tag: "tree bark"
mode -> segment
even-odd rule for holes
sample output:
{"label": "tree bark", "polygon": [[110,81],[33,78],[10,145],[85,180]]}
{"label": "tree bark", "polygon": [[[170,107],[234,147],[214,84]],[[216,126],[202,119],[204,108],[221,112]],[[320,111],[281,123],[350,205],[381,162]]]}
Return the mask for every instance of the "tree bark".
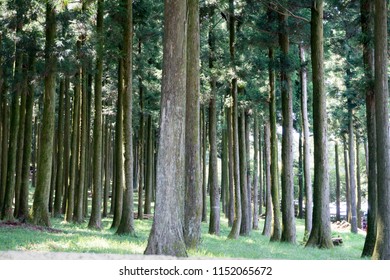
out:
{"label": "tree bark", "polygon": [[187,2],[180,0],[164,0],[164,39],[161,107],[160,130],[157,164],[157,179],[155,213],[154,219],[145,254],[187,256],[183,233],[185,178],[184,174],[185,168],[185,126],[186,104],[186,53],[186,22]]}
{"label": "tree bark", "polygon": [[296,243],[295,215],[294,204],[294,185],[293,162],[293,134],[293,108],[291,79],[288,67],[289,67],[289,42],[287,16],[279,14],[279,17],[281,33],[279,33],[279,43],[282,51],[281,60],[281,84],[282,106],[282,125],[283,129],[282,140],[282,167],[281,176],[282,198],[281,202],[282,206],[282,230],[281,241],[291,243]]}
{"label": "tree bark", "polygon": [[258,225],[259,213],[258,208],[259,210],[259,180],[258,176],[259,160],[259,142],[258,121],[258,117],[255,112],[254,117],[254,127],[253,136],[254,146],[253,167],[253,217],[252,226],[254,230],[258,230],[259,226]]}
{"label": "tree bark", "polygon": [[184,230],[184,237],[187,248],[197,248],[200,242],[201,234],[202,198],[202,192],[200,164],[200,115],[199,117],[200,109],[200,78],[199,74],[200,48],[199,4],[199,0],[189,0],[187,4],[188,21],[187,34],[187,54],[186,100],[186,112],[185,149],[186,153],[185,164],[186,175],[185,176],[185,207]]}
{"label": "tree bark", "polygon": [[301,88],[302,92],[301,99],[302,121],[304,139],[303,140],[304,158],[303,156],[304,163],[304,167],[305,201],[305,236],[309,236],[312,228],[313,210],[313,196],[311,176],[310,169],[310,144],[309,125],[307,105],[307,71],[304,45],[300,44],[300,50],[301,72]]}
{"label": "tree bark", "polygon": [[363,58],[364,68],[366,112],[367,140],[368,160],[367,169],[368,183],[367,181],[368,197],[367,227],[366,229],[367,233],[363,250],[362,257],[371,257],[373,253],[376,241],[377,227],[376,219],[377,219],[377,165],[376,136],[375,103],[374,78],[374,62],[373,33],[374,23],[373,17],[374,1],[366,0],[361,0],[361,22],[363,37]]}
{"label": "tree bark", "polygon": [[44,100],[43,117],[44,123],[42,129],[41,136],[40,151],[38,159],[37,182],[32,209],[32,222],[37,225],[50,226],[48,207],[52,165],[53,147],[53,142],[55,115],[55,97],[56,61],[56,56],[54,52],[54,48],[56,32],[56,12],[53,3],[47,1],[46,8],[46,34],[45,57],[46,68]]}
{"label": "tree bark", "polygon": [[351,220],[351,205],[350,186],[350,179],[349,161],[347,143],[346,137],[347,136],[343,135],[343,139],[344,157],[345,177],[345,187],[346,207],[346,218],[345,218],[349,223]]}
{"label": "tree bark", "polygon": [[[238,119],[239,126],[238,129],[239,137],[239,141],[237,144],[239,149],[240,177],[241,204],[242,220],[241,219],[240,235],[245,236],[249,235],[250,231],[250,227],[249,210],[248,212],[249,204],[248,198],[247,179],[247,165],[246,154],[245,131],[245,112],[242,110],[239,118]],[[234,101],[238,103],[238,100]]]}
{"label": "tree bark", "polygon": [[336,140],[335,145],[335,160],[336,178],[336,220],[339,221],[341,220],[340,215],[340,211],[341,193],[340,179],[339,162],[338,143]]}
{"label": "tree bark", "polygon": [[207,222],[207,185],[206,166],[206,158],[207,142],[207,138],[206,111],[206,107],[204,104],[203,107],[201,116],[202,130],[201,128],[202,134],[202,222]]}
{"label": "tree bark", "polygon": [[314,154],[314,183],[313,204],[313,226],[306,246],[311,247],[315,246],[321,248],[332,248],[333,244],[331,238],[330,213],[329,208],[329,184],[328,171],[327,125],[326,102],[326,94],[324,82],[323,31],[323,0],[314,0],[311,9],[311,48],[313,87],[313,114]]}
{"label": "tree bark", "polygon": [[124,29],[124,76],[123,99],[123,129],[124,137],[125,159],[124,165],[125,169],[124,187],[125,191],[123,198],[123,209],[119,226],[116,233],[121,235],[126,234],[131,235],[135,235],[133,208],[133,161],[132,136],[133,132],[132,127],[132,64],[133,24],[133,19],[132,0],[122,0],[122,4],[126,12],[125,19],[123,23]]}
{"label": "tree bark", "polygon": [[280,209],[279,195],[278,160],[278,143],[276,127],[276,108],[275,85],[275,70],[273,69],[274,61],[274,52],[272,48],[269,48],[269,81],[270,85],[269,100],[269,109],[270,129],[270,133],[271,165],[271,191],[273,206],[273,226],[272,230],[271,241],[280,241],[282,228],[281,230],[280,219],[281,214]]}
{"label": "tree bark", "polygon": [[266,122],[264,129],[264,149],[265,171],[265,188],[266,206],[266,210],[264,226],[263,230],[262,235],[269,237],[271,236],[271,230],[273,215],[273,210],[271,190],[271,157],[270,126],[269,122]]}
{"label": "tree bark", "polygon": [[96,51],[97,55],[96,62],[95,87],[95,115],[93,133],[94,144],[93,155],[93,182],[92,205],[92,212],[89,221],[88,228],[101,230],[102,224],[101,204],[102,196],[102,155],[103,157],[102,148],[102,133],[103,129],[102,120],[102,87],[103,65],[104,27],[104,22],[103,18],[104,14],[104,0],[98,0],[96,29],[97,33],[97,44]]}
{"label": "tree bark", "polygon": [[377,155],[381,157],[377,162],[377,179],[378,197],[377,228],[377,239],[373,254],[374,259],[390,260],[390,206],[389,202],[390,198],[390,145],[389,122],[389,108],[388,76],[387,72],[388,66],[388,45],[387,41],[388,37],[387,24],[387,1],[375,0],[375,37],[374,42],[375,48],[375,95],[376,117],[376,125],[378,129],[376,130],[377,150]]}

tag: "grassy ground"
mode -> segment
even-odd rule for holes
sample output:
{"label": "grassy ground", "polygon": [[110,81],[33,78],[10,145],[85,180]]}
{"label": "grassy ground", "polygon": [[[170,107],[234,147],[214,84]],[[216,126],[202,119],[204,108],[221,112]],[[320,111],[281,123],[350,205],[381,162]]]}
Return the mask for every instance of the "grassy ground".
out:
{"label": "grassy ground", "polygon": [[[114,230],[110,229],[111,219],[103,219],[104,229],[100,231],[92,231],[87,229],[87,222],[79,225],[67,223],[60,219],[52,219],[52,227],[61,231],[55,232],[38,231],[26,228],[14,227],[0,227],[0,251],[14,250],[23,251],[41,251],[89,253],[141,254],[145,249],[152,221],[148,220],[140,221],[136,220],[137,237],[116,236]],[[306,248],[302,245],[304,226],[303,220],[297,220],[298,245],[293,245],[281,243],[270,243],[268,238],[261,235],[261,231],[252,231],[250,236],[232,240],[226,238],[230,230],[227,225],[227,220],[223,218],[221,222],[221,236],[212,236],[207,233],[207,224],[202,225],[202,242],[198,251],[188,251],[190,257],[225,258],[268,259],[306,259],[310,260],[337,259],[359,259],[364,243],[364,234],[352,234],[348,232],[334,232],[333,235],[342,237],[344,241],[343,245],[330,250],[325,250]],[[262,220],[259,226],[262,230]]]}

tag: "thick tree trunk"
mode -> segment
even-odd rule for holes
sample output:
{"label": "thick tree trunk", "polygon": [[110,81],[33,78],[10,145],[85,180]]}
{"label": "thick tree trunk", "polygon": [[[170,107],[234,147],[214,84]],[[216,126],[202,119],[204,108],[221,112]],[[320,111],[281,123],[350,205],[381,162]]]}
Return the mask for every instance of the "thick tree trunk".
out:
{"label": "thick tree trunk", "polygon": [[310,144],[309,125],[307,105],[307,71],[304,46],[300,43],[299,50],[300,48],[301,76],[301,88],[302,92],[301,99],[302,121],[302,125],[304,140],[303,138],[304,167],[305,201],[305,236],[309,236],[312,228],[313,210],[313,196],[311,176],[310,169]]}
{"label": "thick tree trunk", "polygon": [[366,0],[361,0],[361,22],[363,37],[363,53],[364,73],[365,83],[366,105],[367,146],[368,154],[367,174],[368,178],[367,188],[368,190],[368,204],[367,225],[366,229],[367,233],[362,254],[363,257],[372,256],[376,242],[377,226],[376,220],[377,216],[377,171],[376,131],[375,108],[374,73],[374,60],[373,37],[373,31],[374,23],[373,17],[374,1]]}
{"label": "thick tree trunk", "polygon": [[333,248],[331,233],[329,203],[328,153],[327,142],[327,125],[326,102],[326,95],[324,81],[324,71],[323,67],[324,63],[323,50],[323,0],[314,0],[311,9],[311,43],[312,51],[311,51],[313,75],[313,117],[314,149],[314,176],[313,211],[313,226],[306,246],[312,247],[314,246],[322,248]]}
{"label": "thick tree trunk", "polygon": [[377,162],[377,180],[378,196],[377,229],[377,239],[373,254],[373,259],[381,259],[389,260],[390,258],[390,192],[390,145],[389,122],[389,110],[388,106],[389,102],[388,81],[388,45],[387,41],[388,37],[387,24],[387,1],[377,0],[375,2],[375,79],[375,95],[376,117],[376,125],[378,129],[376,130],[377,150],[377,155],[381,157]]}
{"label": "thick tree trunk", "polygon": [[282,51],[281,60],[281,84],[282,106],[282,125],[283,129],[282,140],[282,167],[281,176],[282,198],[282,230],[281,241],[285,242],[296,243],[295,215],[294,204],[294,185],[293,162],[293,134],[293,110],[292,89],[290,71],[288,68],[290,64],[289,59],[289,42],[287,16],[279,14],[279,21],[281,33],[279,33],[279,43]]}
{"label": "thick tree trunk", "polygon": [[187,34],[187,70],[186,93],[186,127],[185,152],[186,150],[185,167],[186,172],[185,179],[185,207],[184,230],[184,237],[187,248],[197,248],[200,242],[201,234],[202,198],[202,192],[200,164],[200,126],[200,119],[199,115],[200,111],[200,78],[199,74],[200,46],[199,6],[199,0],[189,0],[187,4],[188,21]]}
{"label": "thick tree trunk", "polygon": [[52,165],[53,147],[53,142],[55,115],[55,97],[56,61],[56,56],[54,52],[54,48],[56,32],[56,13],[54,5],[50,2],[47,2],[46,7],[46,37],[45,56],[46,68],[45,83],[44,102],[43,117],[44,123],[41,134],[40,151],[38,159],[37,182],[32,209],[32,222],[37,225],[50,226],[48,207]]}
{"label": "thick tree trunk", "polygon": [[271,230],[273,215],[273,210],[271,190],[271,143],[270,127],[269,122],[266,122],[264,129],[264,150],[265,172],[265,188],[266,206],[266,210],[264,226],[262,234],[268,237],[272,236],[271,235]]}
{"label": "thick tree trunk", "polygon": [[102,155],[103,157],[102,148],[102,133],[103,129],[102,120],[102,86],[103,64],[103,51],[104,39],[103,34],[104,28],[103,24],[104,24],[103,18],[104,14],[104,0],[98,0],[97,20],[97,24],[96,26],[98,43],[96,49],[97,56],[96,61],[95,88],[95,115],[93,133],[94,144],[93,155],[93,182],[92,205],[92,212],[89,221],[88,228],[95,229],[101,229],[102,225],[101,203],[102,197]]}
{"label": "thick tree trunk", "polygon": [[276,122],[276,108],[275,85],[275,72],[273,68],[274,62],[274,52],[272,48],[269,48],[269,81],[270,85],[269,100],[269,109],[270,129],[270,133],[271,165],[271,191],[273,206],[273,226],[272,230],[271,241],[280,241],[282,228],[281,230],[280,220],[281,212],[280,212],[279,189],[278,154],[278,144]]}
{"label": "thick tree trunk", "polygon": [[125,234],[134,235],[135,233],[133,209],[133,179],[132,177],[133,173],[132,132],[133,134],[132,125],[132,59],[133,25],[132,0],[122,0],[122,4],[126,12],[125,19],[123,23],[124,27],[124,51],[125,55],[124,60],[124,77],[123,100],[123,129],[124,137],[125,159],[124,165],[125,169],[125,176],[124,180],[125,186],[125,191],[123,199],[123,209],[120,223],[116,234]]}
{"label": "thick tree trunk", "polygon": [[156,196],[155,215],[145,254],[149,254],[181,256],[187,256],[183,233],[185,178],[185,138],[186,92],[186,5],[186,1],[178,0],[165,0],[164,17],[164,39],[162,89],[161,104],[160,133],[157,163],[157,177]]}

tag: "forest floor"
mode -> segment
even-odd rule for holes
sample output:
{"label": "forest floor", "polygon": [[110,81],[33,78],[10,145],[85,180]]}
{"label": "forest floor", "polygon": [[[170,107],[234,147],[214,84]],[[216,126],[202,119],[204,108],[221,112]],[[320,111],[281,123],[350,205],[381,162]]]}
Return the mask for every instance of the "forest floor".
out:
{"label": "forest floor", "polygon": [[[107,217],[103,222],[103,228],[100,232],[87,229],[87,221],[81,224],[67,223],[60,219],[51,219],[52,227],[48,228],[18,223],[0,223],[0,259],[57,259],[62,260],[69,259],[73,260],[84,259],[92,260],[97,259],[117,260],[124,259],[136,259],[140,260],[156,258],[160,259],[165,257],[144,256],[143,253],[146,247],[150,229],[152,224],[152,219],[144,220],[135,220],[136,237],[115,235],[115,230],[110,228],[112,219]],[[332,225],[332,236],[342,238],[344,244],[329,250],[324,250],[304,247],[304,220],[296,219],[297,229],[297,244],[289,244],[277,242],[269,242],[269,238],[261,234],[264,219],[260,219],[259,230],[253,230],[249,236],[240,237],[236,240],[227,239],[230,229],[225,218],[221,218],[221,232],[219,236],[208,235],[208,227],[207,223],[202,223],[202,240],[198,250],[189,250],[188,254],[191,259],[276,259],[299,260],[348,260],[359,259],[364,245],[365,232],[361,231],[357,234],[351,234],[348,225],[341,227],[335,224]]]}

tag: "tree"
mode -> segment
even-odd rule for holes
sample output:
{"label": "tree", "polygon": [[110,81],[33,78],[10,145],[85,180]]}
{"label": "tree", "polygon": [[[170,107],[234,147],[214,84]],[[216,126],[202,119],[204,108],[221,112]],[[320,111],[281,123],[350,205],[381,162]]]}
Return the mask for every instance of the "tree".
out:
{"label": "tree", "polygon": [[368,202],[367,225],[367,233],[363,250],[362,256],[372,256],[376,241],[377,227],[376,221],[377,205],[377,186],[376,182],[377,172],[376,141],[375,101],[375,95],[373,78],[374,72],[374,60],[373,37],[373,29],[374,25],[373,20],[373,1],[365,0],[361,0],[361,23],[363,39],[363,53],[364,73],[365,83],[366,105],[366,111],[368,158]]}
{"label": "tree", "polygon": [[133,15],[132,6],[132,0],[122,0],[122,4],[126,12],[126,17],[125,15],[123,24],[124,34],[124,51],[125,55],[124,60],[124,76],[123,99],[123,129],[124,137],[125,159],[125,191],[123,199],[123,207],[120,224],[116,233],[119,234],[127,234],[134,235],[135,233],[133,210],[133,156],[132,151],[133,147],[132,136],[132,60]]}
{"label": "tree", "polygon": [[104,8],[104,0],[98,0],[97,7],[97,22],[96,27],[98,42],[96,50],[97,56],[96,63],[95,86],[95,116],[93,133],[94,137],[93,164],[93,186],[92,209],[88,227],[94,229],[101,229],[101,208],[102,186],[102,144],[103,146],[102,137],[102,132],[103,128],[102,121],[102,86],[103,64],[103,47],[104,41],[103,32],[104,28],[103,24]]}
{"label": "tree", "polygon": [[293,147],[293,140],[292,136],[293,128],[293,114],[292,109],[293,105],[291,79],[288,67],[289,63],[289,41],[287,17],[283,14],[279,14],[280,31],[279,36],[279,43],[282,50],[281,61],[281,84],[283,125],[282,146],[282,170],[281,174],[282,198],[282,220],[283,226],[282,230],[281,241],[292,243],[296,243],[295,217],[294,200],[293,164],[293,155],[292,151]]}
{"label": "tree", "polygon": [[377,177],[378,199],[377,226],[377,238],[373,254],[373,259],[381,259],[390,260],[390,206],[389,202],[390,198],[390,145],[389,122],[389,114],[388,103],[389,101],[387,68],[388,70],[387,43],[388,34],[387,27],[387,1],[375,0],[375,30],[374,34],[375,58],[375,81],[374,85],[375,93],[376,127],[377,153],[381,158],[377,162]]}
{"label": "tree", "polygon": [[187,256],[183,233],[184,201],[185,136],[186,86],[186,24],[187,2],[180,0],[164,0],[164,27],[162,91],[161,102],[160,131],[160,136],[158,145],[156,199],[154,219],[145,254]]}
{"label": "tree", "polygon": [[314,152],[314,183],[313,204],[313,226],[308,240],[306,246],[311,247],[316,246],[322,248],[329,248],[333,247],[331,236],[329,204],[329,188],[327,146],[327,126],[326,103],[326,95],[324,83],[323,54],[323,0],[313,0],[311,10],[311,50],[313,85],[313,114]]}
{"label": "tree", "polygon": [[41,133],[40,151],[38,159],[37,182],[32,210],[32,223],[39,225],[50,226],[50,223],[48,209],[49,195],[51,175],[53,150],[53,142],[55,115],[55,90],[56,68],[56,56],[54,52],[54,48],[56,32],[56,12],[54,4],[49,0],[46,4],[46,34],[45,57],[46,69],[44,99],[43,118],[45,121]]}
{"label": "tree", "polygon": [[185,171],[186,169],[185,185],[186,189],[185,204],[184,235],[185,241],[187,248],[197,248],[200,242],[201,232],[202,196],[202,192],[200,164],[200,131],[199,127],[200,123],[200,90],[199,63],[200,57],[199,0],[189,0],[187,4],[188,16],[187,39],[187,63],[186,102],[186,156]]}

